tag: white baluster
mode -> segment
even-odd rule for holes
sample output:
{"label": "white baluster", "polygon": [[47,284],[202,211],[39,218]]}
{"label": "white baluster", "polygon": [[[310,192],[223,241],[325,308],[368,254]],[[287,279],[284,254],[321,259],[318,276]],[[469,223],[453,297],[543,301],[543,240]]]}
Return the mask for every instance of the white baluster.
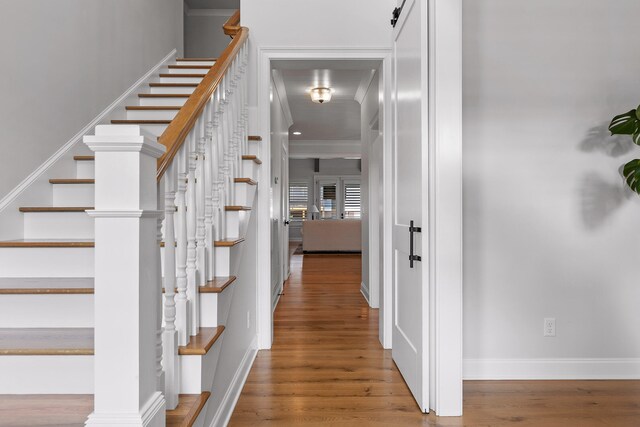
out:
{"label": "white baluster", "polygon": [[198,331],[199,309],[199,304],[197,282],[197,252],[196,241],[197,213],[196,190],[195,180],[197,157],[195,132],[192,131],[186,139],[188,164],[187,189],[187,265],[186,269],[187,273],[187,297],[189,302],[190,312],[190,317],[188,321],[190,325],[190,333],[192,336],[197,335]]}
{"label": "white baluster", "polygon": [[216,107],[216,112],[214,116],[215,141],[214,150],[213,168],[215,180],[214,205],[214,212],[216,219],[216,240],[222,240],[226,238],[226,220],[222,210],[226,196],[224,188],[224,174],[222,168],[223,151],[224,147],[222,125],[222,116],[223,106],[221,101],[222,91],[219,86],[214,93],[214,103]]}
{"label": "white baluster", "polygon": [[165,380],[164,371],[162,365],[163,352],[162,333],[162,323],[163,303],[162,288],[163,284],[162,275],[161,255],[162,227],[164,212],[164,189],[161,185],[157,185],[157,209],[159,213],[156,223],[156,243],[155,248],[156,266],[155,264],[158,281],[158,298],[154,303],[158,305],[156,312],[156,378],[157,390],[164,393],[165,387]]}
{"label": "white baluster", "polygon": [[213,280],[215,276],[214,271],[215,266],[213,241],[215,236],[214,227],[213,186],[214,188],[213,178],[213,134],[213,102],[211,98],[207,103],[205,109],[205,118],[206,122],[205,137],[204,179],[205,181],[205,240],[207,272],[207,281]]}
{"label": "white baluster", "polygon": [[[205,119],[202,115],[197,121],[194,129],[196,141],[197,154],[196,169],[196,192],[197,230],[196,234],[197,252],[197,286],[205,286],[207,279],[206,250],[205,203],[205,147],[206,143],[205,128]],[[198,293],[195,297],[198,298]]]}
{"label": "white baluster", "polygon": [[165,201],[164,240],[165,244],[164,255],[164,301],[165,325],[163,333],[163,365],[165,373],[165,397],[168,410],[176,409],[180,387],[180,368],[178,354],[178,332],[176,328],[176,295],[175,291],[176,285],[176,245],[174,217],[176,210],[175,200],[176,196],[176,162],[170,164],[163,178],[165,186]]}
{"label": "white baluster", "polygon": [[190,309],[187,294],[187,287],[188,283],[187,278],[187,214],[186,201],[187,179],[187,143],[180,150],[177,157],[173,161],[177,163],[177,190],[175,202],[176,206],[176,214],[177,230],[176,234],[177,244],[176,248],[177,256],[177,288],[178,292],[176,298],[176,327],[178,331],[179,345],[183,346],[188,344],[190,333]]}

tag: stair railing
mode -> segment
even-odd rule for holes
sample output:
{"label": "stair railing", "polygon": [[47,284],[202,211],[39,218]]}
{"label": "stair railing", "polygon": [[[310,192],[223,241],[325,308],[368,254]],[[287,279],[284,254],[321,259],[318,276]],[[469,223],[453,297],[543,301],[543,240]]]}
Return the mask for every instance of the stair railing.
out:
{"label": "stair railing", "polygon": [[226,239],[225,206],[234,204],[234,176],[240,176],[242,165],[242,155],[246,154],[248,133],[247,82],[246,73],[248,58],[248,29],[240,27],[229,44],[158,140],[168,150],[158,161],[157,177],[159,201],[163,203],[164,220],[163,233],[164,248],[162,260],[164,281],[164,324],[162,346],[165,396],[169,410],[176,407],[180,390],[180,378],[178,347],[188,344],[190,337],[198,333],[200,322],[199,288],[215,278],[215,242]]}
{"label": "stair railing", "polygon": [[247,76],[248,50],[248,28],[238,27],[234,37],[160,137],[156,138],[136,125],[99,125],[92,136],[85,136],[84,141],[96,154],[95,209],[88,213],[95,218],[95,391],[94,410],[86,425],[164,425],[164,409],[176,409],[181,390],[179,347],[189,344],[190,338],[198,334],[200,325],[199,288],[216,277],[215,242],[226,239],[225,207],[234,204],[234,179],[242,172],[242,156],[246,154],[248,137]]}

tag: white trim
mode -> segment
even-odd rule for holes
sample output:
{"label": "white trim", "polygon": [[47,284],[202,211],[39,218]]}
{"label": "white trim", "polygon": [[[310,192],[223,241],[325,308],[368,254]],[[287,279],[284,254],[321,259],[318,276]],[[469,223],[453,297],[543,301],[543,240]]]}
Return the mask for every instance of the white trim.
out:
{"label": "white trim", "polygon": [[[288,59],[292,60],[303,59],[333,60],[338,59],[370,59],[383,61],[385,70],[389,70],[392,50],[390,46],[365,48],[309,47],[288,47],[258,46],[257,51],[256,77],[257,83],[257,105],[249,109],[255,116],[256,128],[254,134],[263,135],[263,141],[260,147],[263,166],[260,171],[261,175],[260,179],[264,182],[270,182],[270,160],[271,156],[270,151],[271,140],[270,135],[270,102],[269,95],[271,88],[271,60]],[[271,349],[273,334],[273,323],[271,309],[270,280],[271,276],[270,241],[270,217],[266,215],[258,215],[258,262],[257,271],[262,272],[258,277],[257,313],[258,337],[258,348],[263,349]],[[270,212],[270,201],[268,192],[259,192],[257,210],[266,212]],[[385,118],[389,115],[390,102],[385,102]],[[294,141],[290,141],[290,158],[293,158]],[[389,317],[387,321],[391,321],[390,312]]]}
{"label": "white trim", "polygon": [[559,358],[557,359],[464,359],[464,380],[603,380],[607,379],[616,380],[640,380],[640,358]]}
{"label": "white trim", "polygon": [[109,116],[113,111],[124,103],[126,99],[138,91],[140,86],[152,77],[158,70],[175,57],[177,51],[174,49],[164,58],[136,82],[126,91],[68,141],[49,158],[3,198],[0,201],[0,213],[27,189],[33,183],[40,177],[78,143],[82,142],[82,138],[86,135],[91,133],[93,129]]}
{"label": "white trim", "polygon": [[368,305],[372,305],[370,304],[369,291],[367,287],[366,288],[364,282],[361,282],[360,291],[363,296],[367,302]]}
{"label": "white trim", "polygon": [[368,73],[364,74],[362,79],[356,92],[353,99],[361,105],[366,95],[376,73],[376,69],[371,69]]}
{"label": "white trim", "polygon": [[164,396],[161,392],[155,392],[143,406],[139,413],[128,413],[112,414],[114,413],[103,414],[94,412],[89,415],[85,425],[88,426],[115,426],[120,425],[128,427],[137,426],[156,426],[165,420],[166,404]]}
{"label": "white trim", "polygon": [[272,72],[275,92],[279,99],[281,104],[285,119],[287,123],[287,127],[291,127],[294,123],[292,116],[284,82],[281,71],[274,69]]}
{"label": "white trim", "polygon": [[289,159],[305,159],[309,158],[322,159],[343,158],[360,159],[362,154],[362,142],[359,140],[289,140]]}
{"label": "white trim", "polygon": [[190,8],[187,3],[186,0],[184,0],[183,3],[183,12],[184,16],[188,16],[188,12],[190,11]]}
{"label": "white trim", "polygon": [[193,9],[188,7],[185,10],[185,15],[190,17],[197,16],[204,16],[225,17],[231,17],[235,13],[236,9]]}
{"label": "white trim", "polygon": [[210,424],[211,427],[225,426],[228,424],[254,361],[257,355],[257,336],[254,336],[242,359],[242,360],[232,379]]}

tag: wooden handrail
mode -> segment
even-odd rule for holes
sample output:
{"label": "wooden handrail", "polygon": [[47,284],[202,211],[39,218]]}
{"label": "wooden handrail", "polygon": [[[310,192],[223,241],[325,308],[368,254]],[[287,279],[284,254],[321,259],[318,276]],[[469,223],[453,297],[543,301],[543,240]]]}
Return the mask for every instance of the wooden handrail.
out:
{"label": "wooden handrail", "polygon": [[223,26],[224,33],[234,38],[240,30],[240,10],[236,10],[236,12],[227,20]]}
{"label": "wooden handrail", "polygon": [[186,139],[213,93],[221,82],[225,74],[244,43],[248,37],[249,29],[241,26],[237,34],[205,76],[173,120],[159,138],[158,142],[164,145],[167,149],[166,153],[158,159],[157,168],[157,181],[159,182]]}

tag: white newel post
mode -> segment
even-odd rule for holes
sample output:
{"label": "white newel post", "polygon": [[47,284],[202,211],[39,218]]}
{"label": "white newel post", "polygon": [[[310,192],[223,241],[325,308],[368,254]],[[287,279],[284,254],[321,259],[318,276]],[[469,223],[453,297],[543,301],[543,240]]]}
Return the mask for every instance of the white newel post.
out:
{"label": "white newel post", "polygon": [[157,209],[156,161],[166,150],[149,135],[143,134],[139,126],[101,125],[96,127],[95,136],[85,136],[84,141],[95,153],[95,210],[88,212],[95,220],[95,390],[94,411],[86,422],[86,426],[165,426],[165,399],[157,384],[156,359],[157,322],[161,290],[157,252],[157,221],[161,213]]}

